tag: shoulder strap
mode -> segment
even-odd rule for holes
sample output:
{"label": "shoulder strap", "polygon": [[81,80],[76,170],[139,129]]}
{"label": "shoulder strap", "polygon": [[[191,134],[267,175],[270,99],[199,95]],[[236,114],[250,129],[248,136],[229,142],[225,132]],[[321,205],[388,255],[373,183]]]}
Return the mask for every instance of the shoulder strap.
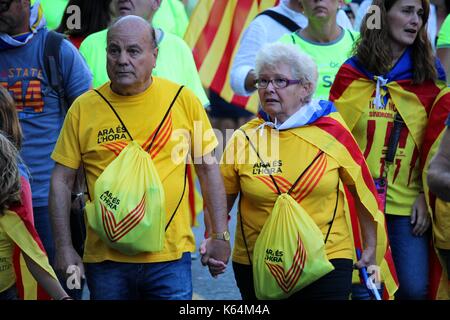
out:
{"label": "shoulder strap", "polygon": [[67,102],[63,85],[63,79],[62,75],[59,71],[60,63],[59,59],[60,53],[61,44],[64,38],[65,37],[61,34],[53,31],[49,31],[46,37],[44,49],[44,67],[47,78],[52,89],[57,93],[60,107],[61,111],[65,114],[69,107]]}
{"label": "shoulder strap", "polygon": [[169,107],[165,114],[156,131],[151,142],[147,148],[146,151],[148,152],[151,148],[156,137],[161,128],[171,109],[179,95],[184,86],[183,84],[182,86],[180,86]]}
{"label": "shoulder strap", "polygon": [[259,14],[258,15],[258,16],[263,15],[269,16],[270,17],[286,28],[292,32],[296,31],[296,30],[301,28],[298,24],[289,18],[279,13],[269,9],[264,11]]}
{"label": "shoulder strap", "polygon": [[132,141],[133,141],[133,139],[129,131],[118,114],[117,113],[114,108],[111,104],[97,89],[93,89],[108,105],[116,116],[121,124],[124,129],[125,127],[125,130],[129,136]]}
{"label": "shoulder strap", "polygon": [[394,125],[390,134],[388,148],[385,160],[385,169],[384,174],[386,178],[388,166],[392,164],[394,161],[397,148],[400,137],[404,122],[402,118],[398,112],[397,112],[394,119]]}
{"label": "shoulder strap", "polygon": [[[145,151],[148,152],[151,148],[155,139],[170,111],[180,93],[184,86],[183,84],[178,90],[171,103],[163,118],[158,126],[156,131],[150,144],[146,149]],[[114,108],[111,104],[98,90],[94,89],[93,89],[108,105],[116,116],[120,122],[123,127],[125,129],[131,140],[133,140],[133,139],[129,131],[120,117]]]}
{"label": "shoulder strap", "polygon": [[[304,175],[309,169],[320,157],[324,153],[321,149],[314,159],[298,177],[292,185],[288,192],[286,193],[290,194]],[[260,156],[256,148],[244,130],[240,129],[239,130],[243,132],[250,145],[252,148],[256,153],[259,159],[264,163],[264,161]],[[269,175],[276,188],[279,195],[281,194],[281,191],[273,176],[270,173]]]}
{"label": "shoulder strap", "polygon": [[295,44],[296,44],[296,42],[295,38],[293,34],[291,34],[292,43]]}
{"label": "shoulder strap", "polygon": [[355,42],[355,37],[352,31],[348,29],[347,29],[351,38],[353,43]]}
{"label": "shoulder strap", "polygon": [[[239,128],[238,130],[242,131],[244,134],[249,143],[252,148],[256,153],[259,159],[264,163],[264,161],[260,156],[256,148],[253,144],[252,142],[244,130]],[[270,173],[269,175],[276,188],[279,195],[281,195],[281,191],[273,176]]]}

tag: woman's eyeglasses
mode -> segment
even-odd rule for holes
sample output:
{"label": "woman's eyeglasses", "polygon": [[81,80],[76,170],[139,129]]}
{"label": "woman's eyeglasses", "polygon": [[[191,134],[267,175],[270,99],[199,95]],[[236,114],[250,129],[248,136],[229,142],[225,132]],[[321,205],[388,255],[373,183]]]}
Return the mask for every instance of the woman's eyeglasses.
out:
{"label": "woman's eyeglasses", "polygon": [[282,78],[277,78],[275,79],[269,79],[271,80],[265,79],[257,79],[255,80],[255,84],[256,88],[260,89],[264,89],[268,87],[269,83],[272,83],[275,88],[280,89],[285,88],[290,85],[294,84],[298,84],[301,83],[301,80],[293,80]]}

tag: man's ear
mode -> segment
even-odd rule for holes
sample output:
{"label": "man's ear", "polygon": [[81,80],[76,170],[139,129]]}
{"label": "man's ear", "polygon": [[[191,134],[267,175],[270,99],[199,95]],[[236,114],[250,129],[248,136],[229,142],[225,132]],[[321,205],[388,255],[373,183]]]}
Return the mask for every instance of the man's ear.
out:
{"label": "man's ear", "polygon": [[304,87],[304,88],[307,96],[313,94],[314,92],[313,93],[314,88],[312,83],[310,82],[306,82],[301,85]]}
{"label": "man's ear", "polygon": [[163,0],[154,0],[153,3],[154,6],[153,9],[155,11],[159,9],[161,5],[162,1]]}
{"label": "man's ear", "polygon": [[153,56],[154,54],[155,63],[153,67],[157,66],[156,65],[156,61],[158,54],[159,51],[157,47],[155,49],[154,47]]}

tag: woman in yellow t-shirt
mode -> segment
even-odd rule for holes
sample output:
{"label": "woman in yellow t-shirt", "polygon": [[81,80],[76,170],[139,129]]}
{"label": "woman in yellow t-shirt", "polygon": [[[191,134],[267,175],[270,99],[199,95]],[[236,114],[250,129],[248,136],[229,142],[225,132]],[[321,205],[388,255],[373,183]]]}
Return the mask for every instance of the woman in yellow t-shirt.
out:
{"label": "woman in yellow t-shirt", "polygon": [[[222,158],[221,169],[226,189],[228,212],[240,195],[235,244],[232,258],[235,277],[243,299],[255,299],[256,295],[253,280],[254,245],[273,209],[278,196],[293,188],[289,195],[303,207],[322,233],[327,257],[335,269],[299,291],[294,290],[288,293],[291,299],[348,299],[350,294],[354,253],[350,224],[346,211],[348,198],[343,186],[353,194],[358,210],[359,223],[362,231],[364,252],[355,265],[359,268],[376,264],[376,224],[383,219],[377,203],[373,181],[363,177],[368,175],[367,167],[351,135],[333,105],[327,101],[312,99],[317,83],[317,66],[310,57],[300,52],[291,44],[271,43],[261,49],[256,60],[256,85],[264,114],[263,118],[252,120],[236,131],[228,143]],[[214,275],[222,272],[225,266],[209,260],[210,272]],[[270,141],[268,150],[262,141]],[[302,178],[297,179],[303,171]]]}
{"label": "woman in yellow t-shirt", "polygon": [[[424,135],[435,99],[445,84],[443,70],[433,55],[430,42],[427,36],[426,24],[429,13],[429,2],[424,0],[374,0],[373,5],[380,10],[374,12],[369,11],[363,20],[360,38],[353,57],[346,61],[339,71],[330,92],[330,98],[346,122],[364,154],[372,176],[378,183],[380,198],[384,201],[388,234],[399,282],[399,290],[396,294],[396,299],[427,299],[429,269],[428,265],[429,249],[429,233],[430,219],[425,199],[420,159],[427,150],[424,146]],[[437,122],[432,126],[438,126]]]}

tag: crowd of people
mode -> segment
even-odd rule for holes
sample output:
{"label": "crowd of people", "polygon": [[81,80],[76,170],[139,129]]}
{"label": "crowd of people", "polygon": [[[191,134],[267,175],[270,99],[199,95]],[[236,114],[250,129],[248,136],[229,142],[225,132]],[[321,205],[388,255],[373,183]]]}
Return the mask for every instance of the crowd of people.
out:
{"label": "crowd of people", "polygon": [[[281,0],[252,19],[240,38],[229,73],[230,86],[239,97],[257,95],[260,106],[256,115],[203,86],[192,51],[183,39],[192,11],[202,1],[158,0],[66,0],[62,1],[0,0],[0,300],[53,298],[57,300],[80,299],[85,285],[92,300],[190,300],[193,296],[191,266],[198,247],[202,263],[214,278],[221,275],[231,264],[242,299],[341,300],[399,299],[404,300],[449,299],[450,231],[450,61],[450,0],[369,0],[350,3],[339,0]],[[204,211],[205,241],[196,245],[193,233],[196,207],[195,178],[200,188]],[[28,292],[21,272],[28,272],[45,291]],[[228,222],[237,201],[237,230],[229,230]],[[228,141],[219,141],[214,131],[236,130]],[[27,263],[21,269],[15,247]],[[227,144],[218,159],[216,149],[223,143]],[[230,233],[236,237],[231,249]],[[440,273],[430,269],[437,263]]]}

